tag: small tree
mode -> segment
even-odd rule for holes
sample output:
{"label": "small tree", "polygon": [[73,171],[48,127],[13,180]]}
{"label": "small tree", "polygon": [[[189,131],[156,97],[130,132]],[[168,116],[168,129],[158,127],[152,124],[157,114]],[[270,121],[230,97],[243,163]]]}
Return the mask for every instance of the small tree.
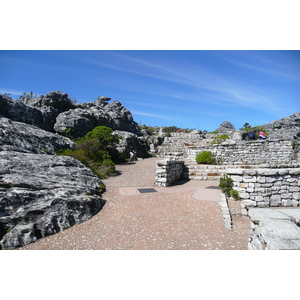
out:
{"label": "small tree", "polygon": [[233,187],[233,180],[226,174],[224,174],[224,176],[220,178],[219,186],[224,194],[228,199],[231,195],[231,191]]}
{"label": "small tree", "polygon": [[250,124],[246,122],[241,129],[241,130],[246,129],[252,128],[251,127],[251,125]]}

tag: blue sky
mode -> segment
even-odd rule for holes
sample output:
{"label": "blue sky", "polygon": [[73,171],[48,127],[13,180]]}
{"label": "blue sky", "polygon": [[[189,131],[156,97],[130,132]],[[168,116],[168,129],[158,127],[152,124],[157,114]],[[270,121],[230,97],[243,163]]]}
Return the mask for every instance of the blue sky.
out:
{"label": "blue sky", "polygon": [[67,93],[79,103],[94,101],[99,96],[106,96],[119,101],[131,111],[136,122],[153,126],[173,126],[213,131],[224,121],[230,121],[238,130],[246,121],[253,126],[265,124],[300,111],[300,51],[247,51],[169,50],[143,50],[111,51],[105,50],[91,51],[85,50],[57,51],[35,50],[21,51],[1,50],[0,55],[0,93],[11,93],[11,97],[18,98],[22,92],[32,91],[36,94],[45,94],[50,91],[60,90]]}

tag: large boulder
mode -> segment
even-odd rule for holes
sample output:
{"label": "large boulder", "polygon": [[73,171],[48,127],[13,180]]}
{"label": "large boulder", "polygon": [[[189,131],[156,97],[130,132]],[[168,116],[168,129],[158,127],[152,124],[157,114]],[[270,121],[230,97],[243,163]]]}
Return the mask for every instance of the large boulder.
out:
{"label": "large boulder", "polygon": [[47,154],[55,154],[55,152],[61,149],[71,148],[75,148],[76,144],[69,139],[65,137],[44,130],[31,125],[19,122],[13,121],[4,117],[0,117],[0,151],[7,150],[22,152],[32,153]]}
{"label": "large boulder", "polygon": [[220,133],[231,133],[235,131],[235,129],[233,125],[228,121],[225,121],[220,124],[220,127],[215,130],[216,131]]}
{"label": "large boulder", "polygon": [[107,104],[106,96],[105,99],[98,99],[93,103],[89,103],[89,105],[81,105],[76,109],[61,113],[57,118],[54,127],[55,131],[63,135],[68,135],[76,138],[81,137],[93,129],[98,126],[106,126],[111,128],[114,130],[118,130],[131,132],[135,134],[141,134],[137,123],[133,119],[132,114],[121,103],[117,101]]}
{"label": "large boulder", "polygon": [[69,227],[87,220],[100,211],[104,203],[101,197],[101,181],[93,172],[78,161],[70,157],[41,154],[25,153],[10,151],[0,151],[0,245],[2,249],[13,249],[34,242],[38,239],[58,232]]}

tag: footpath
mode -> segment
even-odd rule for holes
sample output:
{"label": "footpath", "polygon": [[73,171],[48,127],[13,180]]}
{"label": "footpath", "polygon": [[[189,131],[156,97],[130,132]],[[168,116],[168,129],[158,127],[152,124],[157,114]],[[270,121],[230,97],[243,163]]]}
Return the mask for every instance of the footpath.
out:
{"label": "footpath", "polygon": [[89,220],[51,236],[39,240],[35,243],[26,246],[20,249],[29,250],[114,250],[222,250],[247,250],[250,228],[250,219],[237,214],[232,216],[233,222],[232,230],[225,229],[220,203],[220,192],[217,188],[219,181],[203,181],[193,180],[175,185],[171,187],[157,187],[154,183],[157,157],[144,160],[116,166],[119,175],[103,180],[108,190],[102,195],[106,202],[104,208],[96,215]]}

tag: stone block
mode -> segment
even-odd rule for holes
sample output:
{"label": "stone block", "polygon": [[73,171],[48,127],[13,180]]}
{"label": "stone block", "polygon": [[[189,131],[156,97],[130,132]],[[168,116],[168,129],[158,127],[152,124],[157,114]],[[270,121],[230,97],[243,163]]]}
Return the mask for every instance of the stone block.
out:
{"label": "stone block", "polygon": [[258,175],[269,176],[274,176],[278,175],[278,170],[276,169],[258,169],[257,172]]}
{"label": "stone block", "polygon": [[276,182],[277,179],[276,178],[271,176],[272,177],[266,177],[266,181],[267,183],[271,183]]}
{"label": "stone block", "polygon": [[244,200],[244,202],[247,208],[248,207],[256,207],[257,205],[258,204],[254,201],[250,200]]}
{"label": "stone block", "polygon": [[249,199],[250,197],[249,193],[244,192],[240,192],[238,191],[241,198],[244,199]]}
{"label": "stone block", "polygon": [[292,193],[282,193],[281,196],[282,199],[291,199],[292,197]]}
{"label": "stone block", "polygon": [[244,188],[248,188],[249,183],[247,183],[241,182],[240,184],[239,182],[239,187]]}
{"label": "stone block", "polygon": [[269,202],[258,202],[257,205],[259,208],[264,208],[269,207]]}
{"label": "stone block", "polygon": [[292,197],[293,197],[294,200],[300,200],[300,193],[298,192],[294,192]]}
{"label": "stone block", "polygon": [[262,176],[258,176],[257,178],[257,182],[260,183],[265,183],[266,181],[266,177]]}
{"label": "stone block", "polygon": [[293,168],[289,169],[289,174],[292,175],[300,175],[300,168]]}
{"label": "stone block", "polygon": [[279,195],[273,195],[271,196],[270,197],[270,206],[279,206],[281,202],[281,196]]}
{"label": "stone block", "polygon": [[287,207],[293,206],[292,205],[292,200],[288,199],[283,199],[282,202],[282,206]]}
{"label": "stone block", "polygon": [[289,169],[279,169],[278,174],[282,176],[282,175],[286,175],[289,174]]}
{"label": "stone block", "polygon": [[230,176],[233,181],[238,182],[242,182],[243,178],[242,176],[230,175],[232,176]]}
{"label": "stone block", "polygon": [[260,196],[255,196],[255,200],[256,202],[260,202],[264,200],[264,197]]}
{"label": "stone block", "polygon": [[257,177],[253,176],[255,177],[246,176],[243,178],[243,182],[248,183],[253,182],[257,182]]}

